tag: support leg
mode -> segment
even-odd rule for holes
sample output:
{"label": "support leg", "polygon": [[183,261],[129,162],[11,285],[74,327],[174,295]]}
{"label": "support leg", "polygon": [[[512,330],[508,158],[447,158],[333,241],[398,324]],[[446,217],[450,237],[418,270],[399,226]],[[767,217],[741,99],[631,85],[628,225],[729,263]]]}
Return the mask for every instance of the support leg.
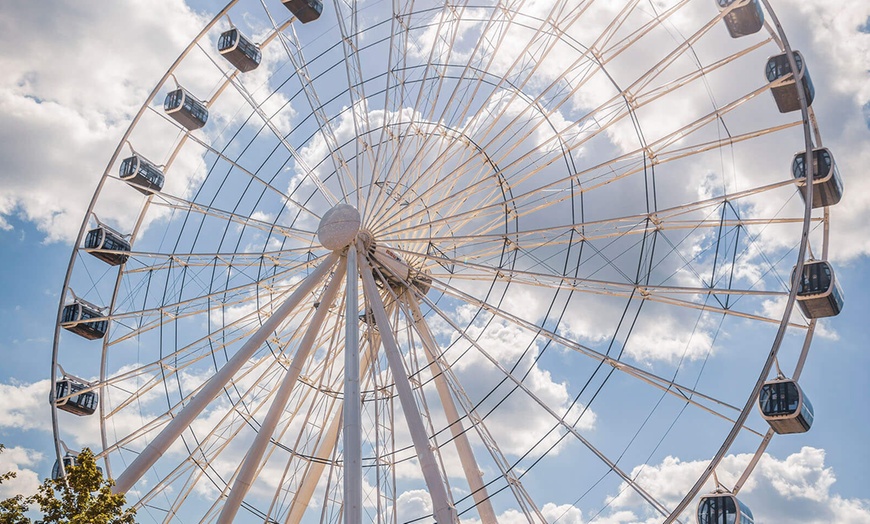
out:
{"label": "support leg", "polygon": [[113,489],[113,493],[126,493],[144,475],[206,407],[210,403],[217,397],[232,378],[278,327],[303,299],[308,294],[323,280],[338,258],[337,254],[331,253],[306,279],[299,283],[296,289],[247,341],[236,353],[202,388],[190,401],[160,432],[118,478]]}
{"label": "support leg", "polygon": [[[336,415],[330,423],[315,454],[315,460],[310,463],[304,478],[294,497],[285,524],[299,524],[306,510],[329,459],[332,454],[338,439],[338,435],[341,428],[342,417]],[[362,357],[359,376],[361,382],[369,371],[376,351],[380,344],[380,338],[374,334],[371,344],[372,349],[364,353]]]}
{"label": "support leg", "polygon": [[483,524],[496,524],[497,520],[472,449],[461,421],[455,403],[443,374],[437,357],[438,353],[437,344],[422,314],[416,297],[410,293],[404,293],[405,301],[411,310],[415,327],[420,336],[428,364],[433,374],[435,384],[460,460],[464,473],[469,484],[476,507]]}
{"label": "support leg", "polygon": [[362,451],[361,436],[362,429],[361,423],[360,370],[358,308],[358,287],[357,252],[355,244],[348,248],[347,261],[347,275],[346,320],[343,421],[343,468],[344,524],[362,524],[362,470],[361,455]]}
{"label": "support leg", "polygon": [[360,265],[360,269],[366,301],[370,305],[381,336],[386,357],[394,379],[395,385],[425,481],[433,504],[435,520],[440,524],[454,524],[458,522],[456,511],[451,503],[426,432],[422,417],[417,406],[397,343],[382,300],[380,296],[368,261],[362,259]]}
{"label": "support leg", "polygon": [[320,329],[335,298],[346,268],[345,260],[342,260],[328,285],[299,345],[291,363],[254,440],[246,455],[218,519],[217,524],[231,524],[235,518],[241,504],[253,482],[263,456],[285,409],[287,403],[315,342],[320,333]]}

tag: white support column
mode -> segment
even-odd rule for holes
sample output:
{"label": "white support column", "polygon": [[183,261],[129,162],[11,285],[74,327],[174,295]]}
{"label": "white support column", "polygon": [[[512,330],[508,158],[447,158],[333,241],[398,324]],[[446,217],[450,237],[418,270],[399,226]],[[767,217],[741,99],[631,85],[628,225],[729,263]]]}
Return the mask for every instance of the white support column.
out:
{"label": "white support column", "polygon": [[453,524],[458,523],[457,513],[450,500],[430,444],[421,415],[415,400],[399,348],[372,273],[372,268],[364,258],[360,265],[360,272],[367,304],[370,305],[381,336],[384,349],[416,453],[433,506],[435,519],[438,524]]}
{"label": "white support column", "polygon": [[[299,524],[306,510],[329,459],[331,457],[337,441],[343,417],[336,415],[332,420],[324,433],[319,447],[314,456],[315,460],[310,463],[308,470],[292,500],[291,507],[285,522],[289,524]],[[370,370],[374,356],[380,344],[380,339],[376,332],[372,337],[370,347],[375,348],[364,353],[361,358],[360,372],[359,376],[361,382]]]}
{"label": "white support column", "polygon": [[423,316],[416,298],[412,293],[408,292],[403,295],[412,312],[415,328],[420,335],[427,361],[433,375],[436,388],[450,428],[463,470],[470,487],[477,511],[483,524],[497,524],[497,520],[471,446],[466,434],[448,384],[443,374],[438,356],[438,346]]}
{"label": "white support column", "polygon": [[346,260],[342,259],[321,298],[320,303],[307,327],[289,367],[255,438],[248,451],[236,477],[227,499],[217,520],[217,524],[231,524],[234,520],[241,504],[254,480],[261,461],[281,417],[285,411],[288,400],[307,360],[311,350],[320,334],[320,329],[334,301],[346,268]]}
{"label": "white support column", "polygon": [[126,493],[192,423],[208,404],[218,396],[230,380],[262,345],[271,333],[275,332],[280,325],[302,300],[308,294],[320,283],[335,263],[339,255],[331,252],[322,263],[304,280],[298,286],[273,314],[245,343],[227,363],[204,384],[202,388],[162,430],[118,478],[113,489],[113,493]]}
{"label": "white support column", "polygon": [[352,244],[347,250],[346,319],[343,424],[343,470],[344,524],[362,524],[362,480],[361,409],[358,301],[358,261],[356,244]]}

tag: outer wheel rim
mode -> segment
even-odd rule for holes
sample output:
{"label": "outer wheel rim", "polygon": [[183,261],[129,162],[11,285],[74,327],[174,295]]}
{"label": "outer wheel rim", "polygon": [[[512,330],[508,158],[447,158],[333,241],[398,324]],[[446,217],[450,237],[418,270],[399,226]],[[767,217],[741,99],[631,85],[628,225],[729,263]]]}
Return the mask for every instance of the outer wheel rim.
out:
{"label": "outer wheel rim", "polygon": [[[65,285],[65,289],[69,287],[70,275],[72,274],[73,266],[76,260],[76,254],[74,251],[67,277],[67,282]],[[58,342],[59,337],[56,336],[54,364],[59,364],[61,359],[58,358]],[[813,329],[812,328],[813,326],[812,323],[806,333],[807,341],[806,345],[808,346],[808,342],[811,338]],[[119,154],[122,149],[123,143],[120,145],[116,154],[109,166],[111,168]],[[84,224],[80,233],[80,237],[82,237],[86,231],[88,224],[88,220],[86,219]],[[94,202],[91,206],[91,210],[93,210],[94,206],[100,193],[100,189],[99,188],[96,194],[95,193]],[[104,184],[107,178],[111,176],[108,170],[104,177],[100,187]],[[827,230],[825,229],[824,234],[823,244],[827,245]],[[58,432],[57,424],[55,424],[56,434],[56,438],[59,439],[63,436]],[[104,345],[104,354],[105,356],[108,347]],[[224,10],[228,10],[234,4],[232,4]],[[174,66],[167,75],[174,70],[175,66]],[[133,126],[131,126],[131,131],[135,126],[135,121]],[[165,78],[161,85],[167,80]],[[53,375],[55,370],[53,365]],[[155,89],[155,94],[157,93],[157,89]],[[229,227],[229,221],[226,226]],[[104,437],[105,435],[105,428],[104,430]],[[149,104],[146,102],[146,106]],[[145,212],[143,211],[143,217]],[[136,228],[138,229],[138,225]],[[116,292],[117,294],[117,287]],[[144,111],[144,106],[143,109]],[[265,194],[265,189],[264,192]],[[141,216],[140,219],[141,221]],[[56,412],[55,415],[56,417]]]}

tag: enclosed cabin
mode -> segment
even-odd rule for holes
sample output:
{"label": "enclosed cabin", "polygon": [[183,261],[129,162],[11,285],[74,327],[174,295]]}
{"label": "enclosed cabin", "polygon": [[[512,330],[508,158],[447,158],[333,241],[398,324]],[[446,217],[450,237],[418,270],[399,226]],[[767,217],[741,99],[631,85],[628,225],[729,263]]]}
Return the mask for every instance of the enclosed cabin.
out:
{"label": "enclosed cabin", "polygon": [[108,322],[98,307],[83,300],[76,298],[73,303],[65,305],[62,312],[61,327],[71,332],[90,340],[100,339],[107,333]]}
{"label": "enclosed cabin", "polygon": [[779,378],[763,384],[759,397],[759,407],[763,417],[777,434],[803,433],[809,430],[813,422],[814,415],[812,405],[795,380]]}
{"label": "enclosed cabin", "polygon": [[[837,204],[841,200],[843,193],[843,184],[833,157],[828,148],[818,148],[813,150],[813,189],[812,208],[819,208]],[[792,166],[792,171],[795,178],[804,181],[799,187],[805,202],[807,189],[805,179],[806,181],[805,152],[800,152],[794,155]]]}
{"label": "enclosed cabin", "polygon": [[[63,469],[62,471],[59,464],[56,460],[52,469],[52,480],[61,480],[64,476],[64,472],[68,470],[70,467],[79,465],[78,456],[69,452],[62,458],[63,464]],[[103,471],[101,467],[97,466],[96,469],[102,475]]]}
{"label": "enclosed cabin", "polygon": [[208,119],[208,111],[204,103],[196,98],[184,89],[180,87],[175,90],[168,93],[165,98],[164,107],[165,113],[187,129],[191,131],[201,128],[205,125]]}
{"label": "enclosed cabin", "polygon": [[66,377],[56,382],[55,387],[54,403],[57,408],[70,413],[80,416],[86,416],[94,414],[98,405],[99,397],[97,393],[88,389],[88,385],[74,379]]}
{"label": "enclosed cabin", "polygon": [[322,13],[323,5],[320,0],[282,0],[282,2],[293,14],[301,23],[307,23],[318,19]]}
{"label": "enclosed cabin", "polygon": [[87,252],[106,263],[113,266],[121,265],[128,260],[131,247],[130,243],[121,235],[107,227],[101,225],[89,231],[85,238],[84,247]]}
{"label": "enclosed cabin", "polygon": [[158,192],[162,189],[164,182],[164,176],[161,170],[152,163],[140,155],[135,154],[123,160],[119,169],[120,178],[142,193],[148,195],[154,192]]}
{"label": "enclosed cabin", "polygon": [[[793,75],[788,79],[771,89],[779,111],[785,113],[800,110],[801,108],[796,81]],[[767,63],[766,70],[766,75],[768,82],[772,83],[791,75],[792,70],[786,53],[770,57]],[[814,98],[814,87],[808,70],[804,63],[804,59],[799,51],[794,51],[793,55],[798,69],[798,75],[803,85],[807,106],[811,105]]]}
{"label": "enclosed cabin", "polygon": [[720,11],[727,11],[723,18],[729,33],[732,38],[737,38],[756,33],[763,27],[764,21],[764,15],[760,4],[758,0],[717,0],[718,6]]}
{"label": "enclosed cabin", "polygon": [[261,51],[255,44],[249,41],[236,27],[222,33],[218,40],[218,52],[237,69],[243,73],[251,71],[257,68],[261,60]]}
{"label": "enclosed cabin", "polygon": [[736,496],[730,493],[718,492],[702,496],[699,501],[697,513],[697,520],[698,524],[754,524],[754,519],[752,514],[748,507],[738,500]]}
{"label": "enclosed cabin", "polygon": [[837,282],[831,265],[826,261],[811,261],[804,262],[802,278],[800,280],[797,295],[798,304],[804,316],[811,319],[835,316],[841,312],[844,303],[842,292]]}

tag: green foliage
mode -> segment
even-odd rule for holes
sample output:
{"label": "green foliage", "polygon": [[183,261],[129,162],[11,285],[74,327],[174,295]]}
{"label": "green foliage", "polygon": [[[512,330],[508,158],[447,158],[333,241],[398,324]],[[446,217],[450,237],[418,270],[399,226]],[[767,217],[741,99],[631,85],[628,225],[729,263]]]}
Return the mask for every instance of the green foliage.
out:
{"label": "green foliage", "polygon": [[[0,502],[0,524],[28,524],[32,522],[25,514],[29,507],[36,505],[44,516],[38,522],[45,524],[135,524],[135,509],[124,509],[125,499],[124,494],[112,494],[113,481],[104,479],[102,473],[98,470],[92,452],[87,448],[78,455],[76,465],[66,468],[66,477],[56,480],[46,478],[35,494],[28,497],[20,495]],[[14,477],[14,471],[0,476],[1,481]]]}
{"label": "green foliage", "polygon": [[22,495],[18,495],[0,502],[0,524],[31,524],[30,520],[25,514],[28,508]]}

